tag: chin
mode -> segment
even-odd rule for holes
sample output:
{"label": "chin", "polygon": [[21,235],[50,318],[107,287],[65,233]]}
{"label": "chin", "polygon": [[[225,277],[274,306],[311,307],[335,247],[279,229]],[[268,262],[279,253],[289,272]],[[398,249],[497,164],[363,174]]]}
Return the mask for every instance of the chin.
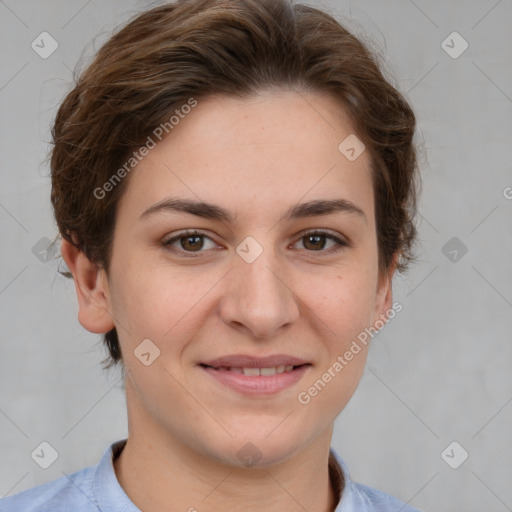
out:
{"label": "chin", "polygon": [[284,428],[278,433],[279,427],[269,435],[272,429],[260,428],[256,425],[251,429],[246,430],[244,434],[225,440],[224,448],[219,452],[220,443],[210,447],[209,451],[212,457],[227,465],[242,468],[264,469],[282,463],[304,448],[305,444],[304,432],[298,432],[293,436],[289,428]]}

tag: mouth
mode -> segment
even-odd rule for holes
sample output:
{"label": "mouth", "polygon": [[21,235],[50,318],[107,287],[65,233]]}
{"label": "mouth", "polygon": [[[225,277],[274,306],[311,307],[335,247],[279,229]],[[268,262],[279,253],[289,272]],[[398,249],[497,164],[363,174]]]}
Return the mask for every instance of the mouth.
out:
{"label": "mouth", "polygon": [[282,365],[270,367],[235,367],[221,366],[217,367],[211,366],[201,363],[200,366],[204,368],[209,368],[221,372],[229,372],[253,377],[256,376],[271,376],[291,372],[299,368],[306,366],[312,366],[308,363],[297,365]]}
{"label": "mouth", "polygon": [[206,373],[215,379],[215,381],[240,393],[252,395],[269,395],[277,393],[297,383],[313,365],[302,359],[284,355],[279,355],[262,358],[254,358],[249,356],[235,355],[200,363],[198,366]]}

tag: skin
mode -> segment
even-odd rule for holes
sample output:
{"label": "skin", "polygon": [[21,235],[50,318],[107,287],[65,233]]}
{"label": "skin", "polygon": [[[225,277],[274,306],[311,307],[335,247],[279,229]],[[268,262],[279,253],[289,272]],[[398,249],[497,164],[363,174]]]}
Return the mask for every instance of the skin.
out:
{"label": "skin", "polygon": [[[393,267],[379,274],[373,190],[367,151],[351,162],[337,148],[353,130],[349,118],[334,98],[316,93],[270,90],[242,99],[218,96],[203,100],[134,168],[118,207],[109,276],[66,241],[62,241],[62,254],[75,279],[81,325],[94,334],[117,328],[124,357],[129,433],[127,445],[115,463],[117,478],[131,500],[142,510],[195,510],[201,511],[246,510],[332,512],[338,503],[328,477],[328,459],[334,421],[353,395],[365,365],[367,348],[363,348],[307,406],[298,402],[297,393],[308,389],[348,349],[359,333],[372,325],[391,308]],[[220,384],[197,365],[201,361],[235,353],[263,356],[280,353],[301,357],[313,364],[301,380],[288,389],[267,397],[248,397]],[[140,221],[139,216],[152,205],[169,196],[213,202],[236,215],[233,224],[183,213],[161,212]],[[289,206],[315,199],[341,199],[352,201],[365,215],[347,212],[279,221]],[[184,237],[173,244],[175,251],[161,244],[184,229],[197,229],[205,234],[203,249],[195,253]],[[160,349],[160,356],[147,367],[133,354],[138,345],[148,337]],[[246,263],[235,249],[249,235],[261,245],[263,252],[253,263]],[[303,231],[323,228],[349,243],[333,253],[336,242],[324,237],[317,249]],[[261,459],[250,469],[236,454],[249,441],[261,452]]]}

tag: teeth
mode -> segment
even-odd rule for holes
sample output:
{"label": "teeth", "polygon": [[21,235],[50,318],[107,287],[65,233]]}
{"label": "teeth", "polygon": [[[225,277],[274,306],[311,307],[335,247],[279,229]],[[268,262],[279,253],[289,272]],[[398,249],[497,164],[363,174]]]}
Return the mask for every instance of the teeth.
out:
{"label": "teeth", "polygon": [[258,375],[266,376],[270,376],[283,373],[284,372],[289,372],[293,370],[293,365],[282,365],[277,367],[259,368],[245,368],[241,369],[237,368],[230,368],[231,371],[243,370],[237,373],[242,373],[247,376],[260,376]]}
{"label": "teeth", "polygon": [[253,367],[249,368],[227,367],[217,367],[216,369],[219,371],[229,371],[234,373],[243,374],[247,376],[270,376],[283,373],[292,371],[294,367],[293,365],[281,365],[276,367],[254,368]]}
{"label": "teeth", "polygon": [[243,374],[247,376],[259,376],[260,374],[260,369],[258,368],[243,368]]}

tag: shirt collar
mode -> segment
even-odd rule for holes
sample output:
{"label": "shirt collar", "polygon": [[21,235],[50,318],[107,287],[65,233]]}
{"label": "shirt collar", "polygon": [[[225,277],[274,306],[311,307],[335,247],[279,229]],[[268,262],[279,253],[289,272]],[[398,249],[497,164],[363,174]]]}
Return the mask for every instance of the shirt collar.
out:
{"label": "shirt collar", "polygon": [[120,454],[126,443],[127,439],[123,439],[111,444],[105,451],[98,465],[96,466],[94,478],[94,492],[98,502],[98,507],[101,511],[132,512],[142,512],[133,503],[126,494],[117,479],[113,462],[116,457]]}
{"label": "shirt collar", "polygon": [[331,476],[331,481],[333,485],[335,493],[338,499],[338,502],[334,512],[353,512],[360,509],[358,505],[357,497],[354,491],[354,485],[350,478],[348,468],[346,464],[335,450],[331,446],[329,457],[329,472]]}

